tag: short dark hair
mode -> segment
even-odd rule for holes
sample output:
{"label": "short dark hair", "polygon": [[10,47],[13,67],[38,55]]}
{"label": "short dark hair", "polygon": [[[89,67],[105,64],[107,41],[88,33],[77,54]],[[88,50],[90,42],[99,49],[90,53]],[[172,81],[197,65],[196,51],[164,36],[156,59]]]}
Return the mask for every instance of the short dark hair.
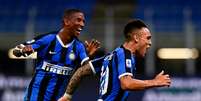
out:
{"label": "short dark hair", "polygon": [[124,28],[124,35],[127,41],[127,39],[130,39],[130,33],[134,30],[140,29],[144,27],[148,28],[147,27],[147,25],[142,21],[138,19],[134,19],[130,21],[129,21]]}
{"label": "short dark hair", "polygon": [[77,13],[83,13],[81,10],[77,9],[67,9],[64,11],[63,18],[65,18],[70,17],[72,14]]}

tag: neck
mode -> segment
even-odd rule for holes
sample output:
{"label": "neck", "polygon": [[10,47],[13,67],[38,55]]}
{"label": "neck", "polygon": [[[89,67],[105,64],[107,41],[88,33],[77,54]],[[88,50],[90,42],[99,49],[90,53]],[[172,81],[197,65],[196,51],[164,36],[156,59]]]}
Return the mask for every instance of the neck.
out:
{"label": "neck", "polygon": [[136,44],[132,42],[126,42],[123,44],[124,48],[125,48],[130,51],[131,51],[131,53],[135,54],[136,48]]}
{"label": "neck", "polygon": [[64,45],[65,45],[69,43],[70,43],[73,39],[72,35],[71,37],[68,30],[62,29],[61,29],[58,35],[59,35],[60,38]]}

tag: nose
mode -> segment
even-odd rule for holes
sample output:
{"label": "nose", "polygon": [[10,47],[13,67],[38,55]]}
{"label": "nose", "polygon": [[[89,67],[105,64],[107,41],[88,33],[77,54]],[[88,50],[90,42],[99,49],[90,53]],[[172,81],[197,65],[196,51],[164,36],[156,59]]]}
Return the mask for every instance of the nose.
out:
{"label": "nose", "polygon": [[148,43],[148,48],[150,48],[152,44],[151,39]]}
{"label": "nose", "polygon": [[84,27],[85,25],[84,21],[81,21],[80,24],[81,27]]}

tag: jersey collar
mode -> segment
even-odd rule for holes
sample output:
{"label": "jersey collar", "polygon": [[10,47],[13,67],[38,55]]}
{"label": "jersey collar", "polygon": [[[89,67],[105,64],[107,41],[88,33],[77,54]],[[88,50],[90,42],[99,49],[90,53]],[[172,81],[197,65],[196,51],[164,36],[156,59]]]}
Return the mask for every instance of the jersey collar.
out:
{"label": "jersey collar", "polygon": [[72,45],[75,40],[73,38],[73,41],[68,44],[64,45],[64,44],[61,40],[59,36],[60,35],[56,35],[56,37],[61,45],[62,47],[67,48]]}

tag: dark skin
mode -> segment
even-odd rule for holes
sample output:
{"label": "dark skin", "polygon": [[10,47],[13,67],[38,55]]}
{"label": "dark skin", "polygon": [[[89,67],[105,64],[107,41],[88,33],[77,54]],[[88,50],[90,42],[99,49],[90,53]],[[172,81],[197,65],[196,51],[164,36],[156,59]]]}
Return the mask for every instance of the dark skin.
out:
{"label": "dark skin", "polygon": [[65,17],[63,21],[64,21],[64,25],[63,29],[59,32],[59,36],[64,44],[65,45],[69,43],[73,40],[74,37],[78,37],[80,34],[80,32],[83,28],[85,24],[84,25],[85,20],[84,15],[83,13],[75,13],[70,16],[68,17]]}
{"label": "dark skin", "polygon": [[[65,45],[71,42],[74,38],[79,36],[85,24],[85,21],[84,14],[80,12],[76,12],[78,13],[74,13],[68,17],[64,17],[63,20],[63,27],[58,34],[64,45]],[[97,41],[97,40],[93,40],[89,42],[87,41],[85,41],[86,48],[88,53],[89,57],[93,56],[93,55],[100,47],[100,42]],[[22,49],[22,52],[27,53],[29,54],[34,52],[34,51],[31,45],[26,45],[28,46],[22,47],[19,46],[17,47]]]}
{"label": "dark skin", "polygon": [[[69,15],[66,15],[63,19],[63,25],[62,29],[58,32],[58,36],[61,41],[62,45],[66,45],[70,43],[76,38],[79,36],[85,24],[85,20],[84,15],[82,12],[75,12]],[[88,53],[89,57],[93,56],[93,55],[100,47],[100,42],[97,41],[97,40],[93,40],[89,42],[87,41],[85,41],[86,49]],[[26,45],[24,46],[20,45],[16,47],[19,48],[21,50],[23,50],[19,52],[27,55],[23,55],[23,56],[27,57],[25,56],[29,55],[34,52],[37,51],[32,48],[32,45]],[[83,63],[85,64],[88,62]]]}
{"label": "dark skin", "polygon": [[100,42],[94,39],[90,41],[91,42],[85,41],[85,43],[86,49],[88,53],[89,56],[92,57],[94,56],[94,54],[97,50],[98,49],[100,48]]}

